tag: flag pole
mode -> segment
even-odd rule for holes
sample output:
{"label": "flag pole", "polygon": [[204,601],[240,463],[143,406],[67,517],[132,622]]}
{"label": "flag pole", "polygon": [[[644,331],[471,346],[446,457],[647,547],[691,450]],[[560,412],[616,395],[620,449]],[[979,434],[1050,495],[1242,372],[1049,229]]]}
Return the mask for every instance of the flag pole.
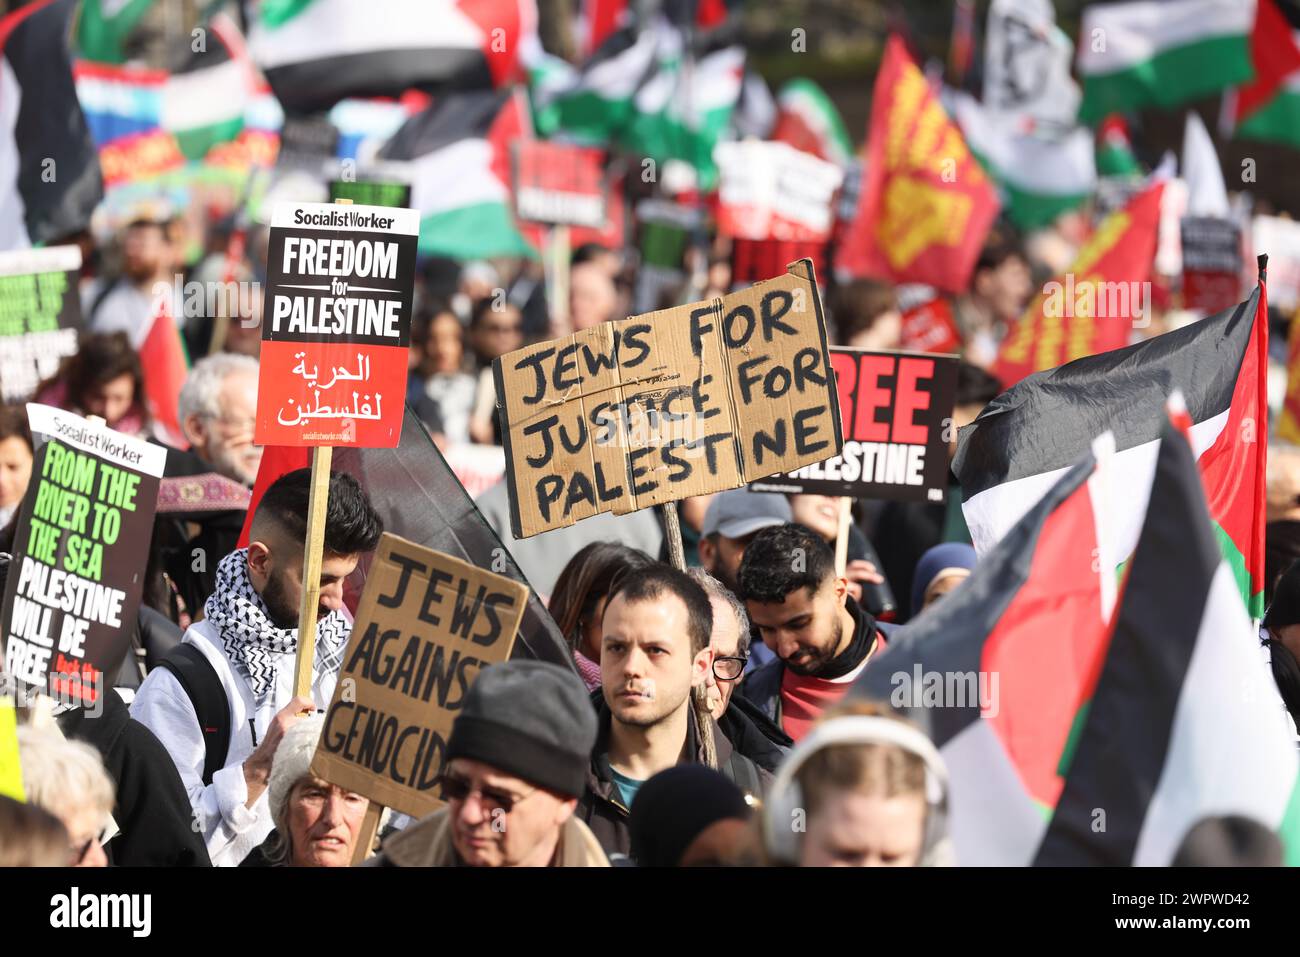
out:
{"label": "flag pole", "polygon": [[835,572],[838,577],[843,577],[846,573],[849,537],[852,515],[851,511],[853,499],[847,496],[841,496],[839,500],[839,507],[838,528],[835,549]]}
{"label": "flag pole", "polygon": [[[294,696],[311,697],[322,561],[333,447],[328,446],[313,446],[311,454],[311,475],[302,578],[302,591],[299,609],[297,654],[295,665]],[[350,205],[351,199],[336,199],[335,204]]]}

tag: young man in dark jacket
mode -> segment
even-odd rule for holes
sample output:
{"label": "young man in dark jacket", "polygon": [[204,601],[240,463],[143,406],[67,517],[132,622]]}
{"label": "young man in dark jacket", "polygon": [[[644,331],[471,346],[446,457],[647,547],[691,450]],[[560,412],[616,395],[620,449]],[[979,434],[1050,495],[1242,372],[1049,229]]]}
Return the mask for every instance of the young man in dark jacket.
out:
{"label": "young man in dark jacket", "polygon": [[822,538],[802,525],[790,524],[763,529],[748,546],[739,573],[739,594],[760,637],[779,657],[746,676],[736,693],[758,707],[797,743],[821,713],[839,702],[885,641],[875,621],[849,596],[847,580],[835,574],[833,553]]}
{"label": "young man in dark jacket", "polygon": [[[704,684],[714,657],[709,645],[712,628],[712,610],[705,591],[685,573],[658,563],[625,578],[609,596],[602,620],[601,689],[593,698],[597,705],[599,730],[587,782],[577,813],[612,857],[630,852],[629,811],[641,784],[660,771],[684,763],[704,763],[705,753],[691,690]],[[765,792],[771,775],[735,750],[716,722],[702,709],[712,735],[718,768],[756,800]]]}

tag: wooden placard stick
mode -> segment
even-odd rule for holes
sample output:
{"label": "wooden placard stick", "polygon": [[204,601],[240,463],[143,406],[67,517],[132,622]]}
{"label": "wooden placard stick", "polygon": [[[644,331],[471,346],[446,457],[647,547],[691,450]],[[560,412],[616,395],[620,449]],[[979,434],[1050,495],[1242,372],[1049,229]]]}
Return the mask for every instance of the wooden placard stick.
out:
{"label": "wooden placard stick", "polygon": [[357,866],[363,863],[373,852],[375,839],[379,824],[385,807],[372,799],[365,813],[359,831],[350,866]]}
{"label": "wooden placard stick", "polygon": [[842,496],[839,500],[839,520],[837,536],[835,546],[835,571],[837,576],[843,577],[846,573],[848,553],[849,535],[852,519],[851,511],[853,502],[852,497]]}

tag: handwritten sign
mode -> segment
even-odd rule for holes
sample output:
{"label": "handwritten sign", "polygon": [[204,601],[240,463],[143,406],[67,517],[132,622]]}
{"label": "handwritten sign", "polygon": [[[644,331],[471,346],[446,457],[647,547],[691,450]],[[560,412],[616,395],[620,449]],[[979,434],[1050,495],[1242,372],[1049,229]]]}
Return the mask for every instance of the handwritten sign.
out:
{"label": "handwritten sign", "polygon": [[412,816],[424,816],[442,804],[433,787],[443,768],[450,729],[479,670],[508,659],[528,598],[527,586],[386,533],[381,539],[357,613],[334,698],[329,707],[311,769],[317,776]]}
{"label": "handwritten sign", "polygon": [[77,279],[81,263],[80,249],[74,245],[0,253],[0,402],[21,401],[31,396],[40,382],[56,373],[63,358],[76,353],[81,318]]}
{"label": "handwritten sign", "polygon": [[410,209],[355,205],[283,204],[274,209],[269,244],[255,440],[259,445],[395,447],[399,441],[405,394],[419,213]]}
{"label": "handwritten sign", "polygon": [[96,702],[106,674],[112,676],[128,650],[139,604],[161,474],[166,458],[165,448],[113,431],[68,412],[37,404],[27,406],[33,436],[48,438],[37,450],[30,483],[22,505],[0,618],[3,625],[4,670],[25,685],[49,692],[57,700],[80,704]]}
{"label": "handwritten sign", "polygon": [[823,313],[810,261],[800,260],[783,275],[725,297],[625,319],[507,354],[493,363],[504,440],[513,534],[520,539],[604,512],[621,514],[669,501],[728,489],[837,454],[842,444],[838,400],[831,380]]}
{"label": "handwritten sign", "polygon": [[917,355],[832,348],[830,359],[835,374],[845,437],[841,454],[750,485],[756,491],[815,494],[910,501],[943,502],[946,493],[948,468],[948,437],[951,432],[958,363],[957,356]]}

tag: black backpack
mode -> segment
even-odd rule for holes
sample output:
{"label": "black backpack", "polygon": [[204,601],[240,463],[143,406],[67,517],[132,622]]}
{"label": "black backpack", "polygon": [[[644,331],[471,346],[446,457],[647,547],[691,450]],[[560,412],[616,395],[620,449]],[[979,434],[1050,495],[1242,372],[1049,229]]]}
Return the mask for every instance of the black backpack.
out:
{"label": "black backpack", "polygon": [[174,648],[159,662],[159,666],[171,672],[182,686],[194,707],[205,744],[205,760],[202,779],[204,786],[211,785],[214,774],[225,766],[230,742],[231,730],[229,703],[225,690],[214,668],[199,649],[192,644],[182,643]]}

